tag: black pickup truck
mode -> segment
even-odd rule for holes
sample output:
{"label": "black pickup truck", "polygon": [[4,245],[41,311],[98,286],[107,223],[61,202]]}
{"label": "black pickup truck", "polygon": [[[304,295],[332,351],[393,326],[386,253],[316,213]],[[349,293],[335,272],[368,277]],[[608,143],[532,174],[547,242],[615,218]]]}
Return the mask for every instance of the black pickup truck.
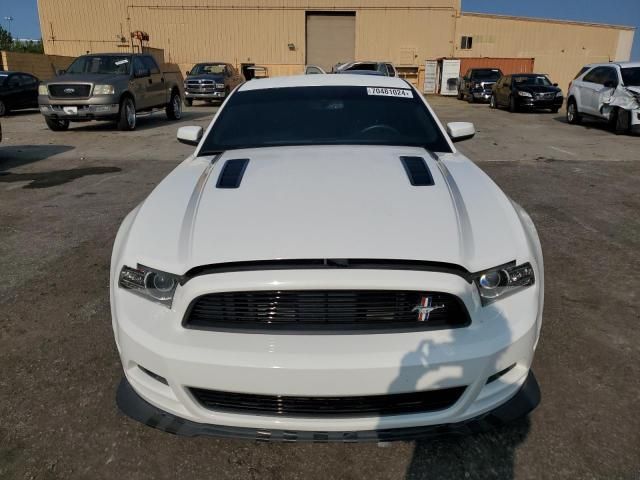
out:
{"label": "black pickup truck", "polygon": [[478,101],[488,102],[492,94],[492,89],[495,84],[502,75],[501,70],[496,68],[474,68],[468,70],[464,76],[459,80],[457,97],[459,100],[466,99],[471,103]]}
{"label": "black pickup truck", "polygon": [[180,72],[164,72],[150,54],[87,54],[77,58],[66,71],[62,71],[52,80],[40,84],[38,91],[38,104],[47,124],[51,130],[58,131],[66,130],[71,122],[95,120],[107,120],[116,121],[120,130],[135,130],[137,113],[164,110],[168,118],[173,120],[181,118],[183,92]]}

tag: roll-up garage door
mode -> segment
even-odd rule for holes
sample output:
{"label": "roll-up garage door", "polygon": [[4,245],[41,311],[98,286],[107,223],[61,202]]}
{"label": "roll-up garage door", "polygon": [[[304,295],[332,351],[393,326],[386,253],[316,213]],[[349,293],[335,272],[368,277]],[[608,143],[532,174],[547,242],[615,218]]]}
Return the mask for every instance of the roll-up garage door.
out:
{"label": "roll-up garage door", "polygon": [[306,13],[306,61],[308,65],[317,65],[328,71],[336,64],[355,60],[355,12],[350,12]]}

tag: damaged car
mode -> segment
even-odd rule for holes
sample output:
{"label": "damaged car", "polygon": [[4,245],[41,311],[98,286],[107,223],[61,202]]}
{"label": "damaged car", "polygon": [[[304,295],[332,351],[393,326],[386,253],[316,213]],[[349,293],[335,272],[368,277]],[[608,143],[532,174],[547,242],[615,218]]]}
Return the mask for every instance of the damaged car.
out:
{"label": "damaged car", "polygon": [[544,290],[542,249],[531,217],[469,159],[456,149],[454,142],[474,137],[474,125],[464,121],[441,124],[420,92],[401,78],[345,74],[295,76],[248,81],[232,91],[205,132],[199,125],[179,128],[178,140],[196,149],[124,219],[114,243],[110,281],[113,330],[124,373],[117,395],[119,409],[137,421],[173,434],[236,437],[265,441],[387,441],[450,433],[471,433],[516,420],[534,410],[541,396],[531,366],[541,330]]}
{"label": "damaged car", "polygon": [[585,118],[590,118],[608,121],[613,128],[616,134],[623,134],[630,133],[640,125],[640,62],[621,62],[618,63],[594,64],[585,66],[570,84],[568,89],[566,118],[569,124],[578,124]]}

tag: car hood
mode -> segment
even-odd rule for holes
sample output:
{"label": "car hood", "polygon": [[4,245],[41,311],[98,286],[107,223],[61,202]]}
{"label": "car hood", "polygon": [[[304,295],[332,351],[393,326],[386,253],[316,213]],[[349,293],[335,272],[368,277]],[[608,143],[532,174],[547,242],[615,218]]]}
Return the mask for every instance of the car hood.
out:
{"label": "car hood", "polygon": [[196,75],[188,76],[186,79],[187,81],[192,80],[211,80],[215,81],[219,83],[224,83],[224,76],[222,75],[204,74],[200,74],[202,75]]}
{"label": "car hood", "polygon": [[562,90],[558,87],[550,86],[538,86],[534,85],[532,86],[525,86],[515,87],[519,90],[531,93],[556,93]]}
{"label": "car hood", "polygon": [[64,83],[84,83],[105,84],[109,84],[118,81],[128,80],[131,76],[124,74],[67,74],[58,76],[46,82],[47,84]]}
{"label": "car hood", "polygon": [[[423,149],[407,147],[367,147],[327,146],[323,147],[282,147],[228,151],[218,157],[189,158],[159,184],[139,209],[126,243],[125,260],[182,275],[193,267],[226,262],[284,259],[319,259],[352,258],[436,261],[460,265],[471,271],[478,271],[514,260],[527,246],[519,219],[510,201],[482,171],[461,154],[445,154],[437,161]],[[435,180],[433,186],[411,186],[400,156],[422,156]],[[224,164],[228,159],[250,159],[239,188],[216,188]]]}

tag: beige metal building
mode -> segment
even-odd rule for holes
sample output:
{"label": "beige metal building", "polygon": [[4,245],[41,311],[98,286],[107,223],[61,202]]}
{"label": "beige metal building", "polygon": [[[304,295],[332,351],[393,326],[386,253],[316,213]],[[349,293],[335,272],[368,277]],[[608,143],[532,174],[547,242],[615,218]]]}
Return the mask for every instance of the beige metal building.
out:
{"label": "beige metal building", "polygon": [[583,64],[597,61],[628,60],[635,29],[628,27],[587,24],[464,13],[460,10],[460,0],[38,0],[38,6],[45,52],[49,54],[74,56],[88,52],[123,51],[139,47],[138,40],[131,40],[131,32],[142,31],[150,35],[147,46],[164,50],[164,61],[179,64],[183,72],[199,61],[220,60],[240,65],[252,63],[268,67],[270,76],[301,73],[305,64],[317,64],[329,68],[337,62],[370,59],[393,61],[404,76],[421,86],[425,60],[446,57],[530,57],[535,59],[535,69],[548,75],[564,86]]}

